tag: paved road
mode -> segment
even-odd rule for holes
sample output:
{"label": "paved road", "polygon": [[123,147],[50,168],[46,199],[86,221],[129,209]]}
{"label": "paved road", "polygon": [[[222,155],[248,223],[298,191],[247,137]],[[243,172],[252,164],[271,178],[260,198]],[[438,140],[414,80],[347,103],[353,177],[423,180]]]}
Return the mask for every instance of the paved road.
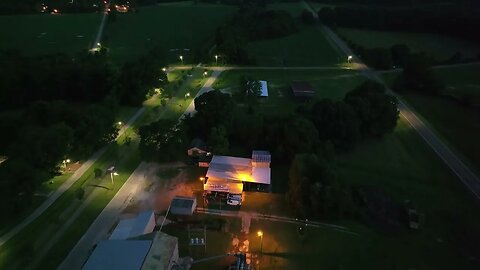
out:
{"label": "paved road", "polygon": [[401,98],[390,89],[389,89],[378,75],[361,62],[361,61],[348,47],[332,30],[325,26],[322,26],[324,31],[331,40],[347,55],[353,56],[353,60],[361,66],[365,66],[361,70],[362,75],[385,85],[388,92],[399,99],[399,103],[398,107],[400,111],[401,116],[405,118],[409,123],[432,149],[445,163],[475,196],[480,200],[480,180],[470,168],[439,138],[435,134],[416,114],[414,110],[401,100]]}
{"label": "paved road", "polygon": [[[124,210],[135,196],[142,188],[145,182],[145,178],[144,178],[146,167],[143,161],[131,175],[105,208],[95,220],[86,232],[73,248],[58,269],[72,270],[80,269],[88,257],[91,249],[97,242],[105,238],[110,228],[115,225],[121,212]],[[58,238],[62,236],[60,231],[49,243],[49,247],[57,242]],[[88,205],[88,201],[82,204],[83,208]],[[74,221],[76,217],[69,220]],[[72,224],[67,224],[66,228]],[[81,209],[80,211],[75,212],[81,213]]]}
{"label": "paved road", "polygon": [[212,86],[215,81],[219,76],[225,69],[217,69],[219,70],[214,70],[210,77],[207,80],[202,88],[200,89],[195,97],[186,109],[184,113],[180,118],[179,121],[189,114],[191,115],[195,114],[195,112],[194,99],[199,96],[205,93],[213,90]]}

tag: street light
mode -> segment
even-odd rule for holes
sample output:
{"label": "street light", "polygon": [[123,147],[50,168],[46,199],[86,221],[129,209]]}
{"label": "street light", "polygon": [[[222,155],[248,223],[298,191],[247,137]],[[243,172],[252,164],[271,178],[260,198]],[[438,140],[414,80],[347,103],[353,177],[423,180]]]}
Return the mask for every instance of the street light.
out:
{"label": "street light", "polygon": [[63,163],[63,168],[66,169],[67,163],[70,163],[70,159],[65,159],[61,162]]}
{"label": "street light", "polygon": [[262,255],[263,251],[263,233],[261,230],[257,232],[257,237],[258,235],[261,239],[261,248],[260,252]]}
{"label": "street light", "polygon": [[113,190],[114,180],[114,176],[118,176],[119,174],[117,172],[113,171],[111,171],[110,176],[111,176],[112,188]]}
{"label": "street light", "polygon": [[347,59],[349,64],[350,62],[351,64],[351,61],[353,58],[350,54]]}
{"label": "street light", "polygon": [[218,55],[215,55],[216,65],[218,65]]}
{"label": "street light", "polygon": [[183,65],[183,56],[181,54],[179,57]]}

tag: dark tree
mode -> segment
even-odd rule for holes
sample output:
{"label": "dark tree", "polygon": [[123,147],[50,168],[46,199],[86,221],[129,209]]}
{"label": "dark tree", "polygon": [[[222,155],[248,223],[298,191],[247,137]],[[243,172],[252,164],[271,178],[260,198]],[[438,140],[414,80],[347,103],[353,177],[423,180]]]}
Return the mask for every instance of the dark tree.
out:
{"label": "dark tree", "polygon": [[335,195],[338,191],[335,172],[330,164],[322,158],[314,154],[298,154],[295,157],[290,168],[289,175],[290,182],[287,196],[297,216],[305,218],[321,216],[323,214],[327,214],[330,208],[332,208],[336,200]]}
{"label": "dark tree", "polygon": [[391,50],[392,61],[395,66],[404,68],[408,60],[408,58],[410,54],[410,50],[408,46],[403,44],[397,44],[392,46],[390,52]]}
{"label": "dark tree", "polygon": [[399,111],[397,106],[398,102],[396,98],[385,93],[385,87],[380,83],[373,81],[366,81],[347,94],[344,101],[352,107],[360,120],[360,129],[361,133],[364,138],[373,137],[380,137],[393,131],[399,117]]}
{"label": "dark tree", "polygon": [[301,14],[301,19],[303,23],[307,25],[311,25],[315,24],[316,21],[314,16],[310,10],[304,9]]}
{"label": "dark tree", "polygon": [[335,26],[336,24],[337,17],[336,10],[332,8],[328,7],[323,7],[318,11],[318,15],[319,19],[321,22],[322,23],[329,26]]}
{"label": "dark tree", "polygon": [[416,54],[411,54],[408,58],[403,70],[402,74],[398,77],[393,86],[394,90],[399,92],[406,91],[412,91],[419,92],[425,94],[437,94],[442,92],[444,87],[442,82],[437,78],[436,78],[431,69],[428,59],[424,55]]}
{"label": "dark tree", "polygon": [[318,131],[320,139],[324,141],[331,141],[337,149],[348,150],[352,148],[360,138],[360,122],[354,110],[350,106],[343,102],[339,101],[335,101],[328,99],[322,99],[314,104],[311,111],[311,119]]}
{"label": "dark tree", "polygon": [[224,155],[228,153],[229,146],[229,142],[227,137],[227,133],[224,127],[223,126],[219,126],[217,127],[213,127],[210,131],[210,133],[208,137],[208,144],[211,148],[211,151],[215,154],[220,155]]}

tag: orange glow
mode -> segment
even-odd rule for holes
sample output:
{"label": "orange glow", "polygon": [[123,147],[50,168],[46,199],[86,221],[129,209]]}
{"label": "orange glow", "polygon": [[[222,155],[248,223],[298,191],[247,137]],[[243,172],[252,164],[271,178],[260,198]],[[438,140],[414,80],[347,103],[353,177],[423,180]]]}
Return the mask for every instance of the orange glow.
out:
{"label": "orange glow", "polygon": [[243,182],[255,182],[255,180],[248,174],[239,174],[238,176],[238,180],[239,179]]}
{"label": "orange glow", "polygon": [[263,236],[263,232],[262,231],[258,231],[257,234],[257,236],[262,237]]}

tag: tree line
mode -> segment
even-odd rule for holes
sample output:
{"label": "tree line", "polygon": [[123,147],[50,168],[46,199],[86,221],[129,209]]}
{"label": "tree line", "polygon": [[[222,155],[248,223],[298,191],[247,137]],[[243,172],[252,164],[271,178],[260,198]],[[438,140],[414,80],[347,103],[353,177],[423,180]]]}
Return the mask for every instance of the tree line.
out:
{"label": "tree line", "polygon": [[248,53],[246,49],[248,42],[282,37],[287,36],[298,31],[294,18],[288,13],[284,11],[268,10],[256,4],[250,4],[248,3],[241,6],[231,19],[225,24],[217,28],[215,35],[215,54],[222,56],[222,61],[240,64],[253,64],[255,61]]}
{"label": "tree line", "polygon": [[478,14],[479,3],[471,3],[452,5],[439,5],[434,8],[427,7],[392,8],[373,5],[371,6],[339,6],[334,8],[328,7],[323,7],[318,13],[320,20],[327,25],[370,29],[386,31],[401,31],[427,33],[434,33],[444,35],[452,36],[476,42],[480,42],[480,38],[476,30],[480,25],[480,18]]}
{"label": "tree line", "polygon": [[119,128],[114,119],[120,105],[139,106],[153,88],[164,86],[167,82],[166,74],[161,69],[164,57],[157,50],[153,50],[144,57],[118,66],[109,61],[104,51],[95,54],[83,53],[72,56],[60,54],[26,57],[17,52],[9,51],[0,53],[0,143],[0,154],[9,158],[0,165],[0,213],[5,217],[13,216],[31,202],[33,194],[43,182],[58,174],[63,161],[67,158],[76,160],[88,158],[94,151],[115,140]]}

